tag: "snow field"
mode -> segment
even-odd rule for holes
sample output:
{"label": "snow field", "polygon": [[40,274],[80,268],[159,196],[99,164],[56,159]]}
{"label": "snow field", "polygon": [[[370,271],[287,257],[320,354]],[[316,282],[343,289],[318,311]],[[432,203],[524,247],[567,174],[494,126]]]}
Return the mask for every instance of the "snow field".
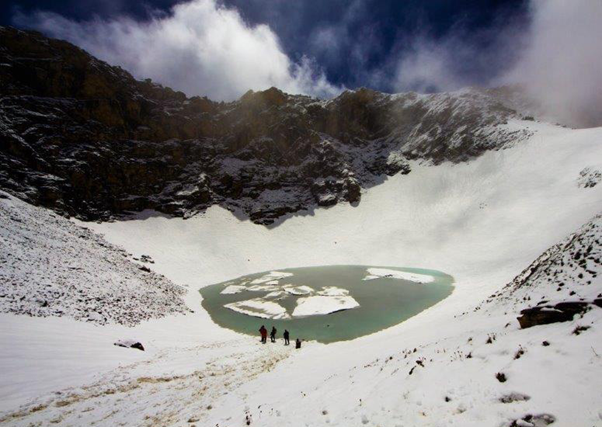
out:
{"label": "snow field", "polygon": [[[246,425],[246,419],[264,427],[340,425],[353,426],[508,426],[524,418],[549,415],[557,426],[602,426],[601,310],[595,308],[572,321],[519,330],[517,313],[549,293],[546,280],[535,285],[533,301],[501,295],[484,304],[549,248],[580,228],[602,210],[602,186],[579,187],[580,172],[602,158],[602,129],[571,130],[534,122],[511,122],[507,128],[536,132],[529,140],[506,150],[489,152],[469,163],[431,167],[414,163],[410,175],[393,177],[364,193],[358,206],[340,205],[293,217],[271,229],[240,220],[218,206],[185,221],[147,212],[130,221],[86,225],[135,255],[148,254],[155,260],[152,270],[189,289],[184,300],[195,313],[152,320],[131,328],[115,325],[101,327],[66,319],[1,316],[0,359],[5,376],[0,384],[1,420],[17,426],[54,419],[67,424],[188,425],[233,425]],[[330,264],[354,264],[430,268],[454,275],[456,288],[453,295],[400,325],[352,341],[323,345],[306,343],[300,352],[279,345],[260,345],[253,339],[216,327],[201,307],[197,288],[259,271]],[[114,347],[115,339],[136,338],[150,349],[146,352]],[[584,283],[566,280],[566,292],[583,292]],[[63,404],[56,390],[81,396]],[[586,289],[602,289],[598,274]],[[83,354],[77,337],[86,337]],[[590,328],[575,335],[578,326]]]}

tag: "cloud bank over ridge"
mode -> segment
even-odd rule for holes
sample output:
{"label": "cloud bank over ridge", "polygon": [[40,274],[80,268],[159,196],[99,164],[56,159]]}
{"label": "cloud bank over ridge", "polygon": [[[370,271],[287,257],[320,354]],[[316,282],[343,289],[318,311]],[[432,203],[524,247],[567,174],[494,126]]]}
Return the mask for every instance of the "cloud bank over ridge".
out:
{"label": "cloud bank over ridge", "polygon": [[517,62],[510,73],[503,77],[505,81],[522,84],[526,91],[539,102],[546,113],[571,125],[578,126],[602,126],[602,1],[590,0],[567,1],[561,0],[532,0],[530,10],[531,24],[525,37],[524,48]]}
{"label": "cloud bank over ridge", "polygon": [[549,118],[576,127],[602,126],[602,28],[602,2],[593,0],[531,0],[529,4],[527,22],[516,22],[511,17],[481,34],[486,47],[476,45],[465,37],[461,29],[451,32],[444,37],[435,39],[422,34],[409,41],[398,62],[393,86],[395,90],[438,91],[449,91],[472,85],[498,86],[508,84],[520,85],[535,103],[540,112]]}
{"label": "cloud bank over ridge", "polygon": [[[274,86],[291,93],[299,93],[328,98],[336,95],[345,88],[328,80],[320,65],[350,57],[350,66],[360,85],[392,91],[413,90],[423,92],[455,90],[470,85],[495,86],[506,84],[521,84],[546,115],[572,126],[602,126],[602,49],[601,2],[594,0],[529,0],[526,16],[521,21],[510,12],[476,34],[465,29],[460,22],[446,33],[433,36],[427,31],[401,36],[385,61],[375,68],[365,59],[375,52],[380,52],[378,23],[363,25],[361,19],[370,9],[370,0],[355,0],[348,5],[348,10],[335,25],[320,25],[310,34],[307,49],[300,58],[293,58],[284,49],[277,33],[267,24],[249,24],[235,7],[227,8],[216,0],[191,0],[174,6],[168,13],[156,12],[149,20],[141,21],[126,17],[106,19],[94,18],[86,22],[71,20],[57,14],[40,11],[27,15],[16,14],[14,21],[18,25],[37,29],[53,36],[71,41],[111,64],[121,65],[139,78],[147,77],[191,95],[205,95],[216,100],[234,100],[250,89],[261,90]],[[362,35],[359,42],[353,37],[359,30]]]}
{"label": "cloud bank over ridge", "polygon": [[282,50],[277,35],[266,25],[249,26],[242,18],[238,11],[221,6],[214,0],[193,0],[174,6],[169,14],[156,14],[150,21],[140,22],[126,17],[109,20],[96,19],[86,22],[77,22],[53,13],[39,11],[30,16],[16,15],[15,22],[72,42],[113,65],[119,65],[131,72],[138,78],[150,78],[189,95],[204,95],[217,100],[234,100],[250,89],[261,90],[274,86],[291,93],[301,93],[324,97],[336,95],[342,89],[329,83],[324,75],[309,58],[303,57],[297,62],[292,61]]}

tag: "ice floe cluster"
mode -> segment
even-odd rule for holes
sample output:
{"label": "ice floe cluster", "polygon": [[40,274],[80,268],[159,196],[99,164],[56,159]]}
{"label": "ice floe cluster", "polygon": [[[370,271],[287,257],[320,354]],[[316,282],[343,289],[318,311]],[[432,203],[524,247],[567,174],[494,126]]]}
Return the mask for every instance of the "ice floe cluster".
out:
{"label": "ice floe cluster", "polygon": [[[303,285],[299,286],[281,282],[294,274],[287,272],[272,271],[256,279],[249,281],[243,281],[239,283],[227,282],[220,294],[229,295],[245,292],[269,292],[264,296],[230,303],[223,306],[227,309],[250,316],[268,319],[289,319],[293,317],[301,317],[317,315],[325,315],[340,311],[360,307],[359,303],[350,295],[348,290],[332,286],[323,287],[318,291],[309,286]],[[297,304],[292,313],[288,313],[285,307],[277,302],[292,296],[299,297],[296,302]]]}

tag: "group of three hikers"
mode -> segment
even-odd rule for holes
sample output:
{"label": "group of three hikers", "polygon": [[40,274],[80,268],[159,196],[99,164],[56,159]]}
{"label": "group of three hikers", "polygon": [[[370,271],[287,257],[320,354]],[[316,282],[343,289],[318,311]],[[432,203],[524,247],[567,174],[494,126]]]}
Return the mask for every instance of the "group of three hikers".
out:
{"label": "group of three hikers", "polygon": [[[261,341],[263,344],[267,343],[267,330],[263,324],[259,330],[261,337]],[[272,343],[276,343],[276,337],[277,329],[273,326],[270,334],[270,338]],[[283,336],[286,345],[290,345],[289,336],[289,331],[285,329]],[[295,342],[296,346],[296,350],[301,348],[301,341],[298,337]]]}

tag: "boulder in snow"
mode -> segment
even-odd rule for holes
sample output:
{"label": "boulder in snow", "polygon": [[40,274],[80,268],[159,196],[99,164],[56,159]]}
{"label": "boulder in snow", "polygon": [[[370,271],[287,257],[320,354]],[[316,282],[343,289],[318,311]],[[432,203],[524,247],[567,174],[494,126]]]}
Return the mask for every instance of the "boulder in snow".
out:
{"label": "boulder in snow", "polygon": [[146,351],[145,350],[143,346],[140,342],[133,340],[120,340],[114,343],[115,347],[116,346],[127,348],[132,348],[137,349],[142,351]]}
{"label": "boulder in snow", "polygon": [[521,311],[521,315],[517,318],[522,329],[528,328],[534,326],[560,322],[564,322],[573,320],[574,315],[584,313],[588,308],[589,303],[582,301],[566,301],[553,305],[545,305],[527,308]]}

